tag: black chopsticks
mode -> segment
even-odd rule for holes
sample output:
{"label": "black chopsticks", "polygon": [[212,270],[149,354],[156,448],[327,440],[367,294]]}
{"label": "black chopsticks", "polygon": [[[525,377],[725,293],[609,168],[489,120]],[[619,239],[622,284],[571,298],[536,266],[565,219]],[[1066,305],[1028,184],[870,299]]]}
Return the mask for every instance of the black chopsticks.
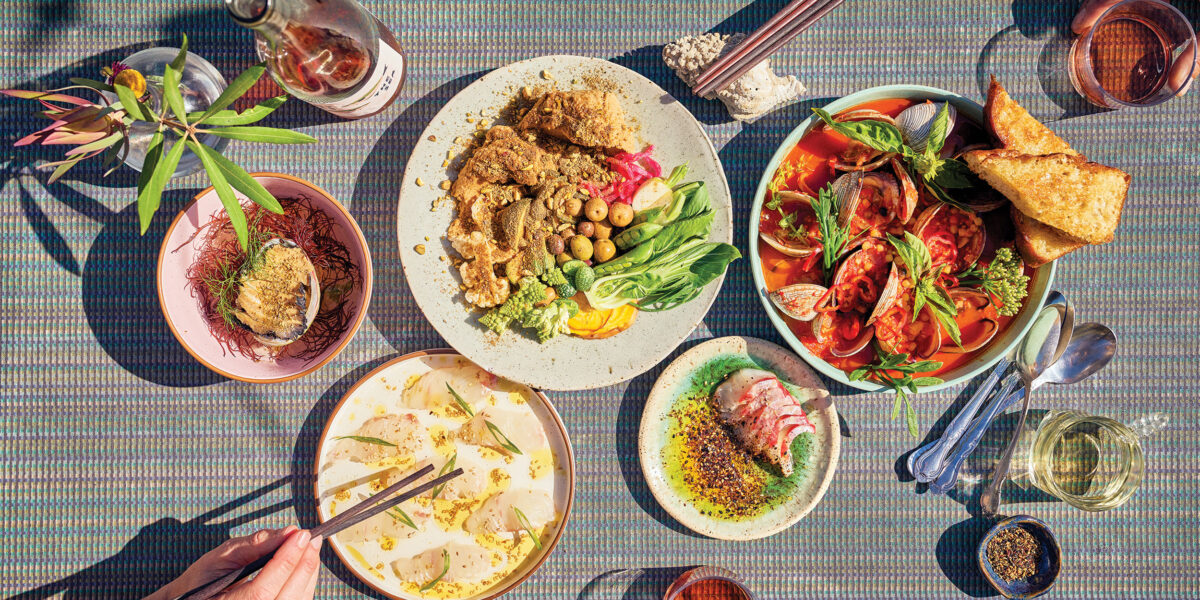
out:
{"label": "black chopsticks", "polygon": [[[458,468],[389,499],[389,497],[433,470],[433,465],[426,465],[398,482],[312,529],[311,536],[321,536],[327,539],[340,531],[372,517],[451,480],[462,474],[464,469]],[[263,568],[274,555],[274,551],[241,569],[198,587],[180,596],[175,600],[206,600],[220,593],[238,581],[255,573]]]}

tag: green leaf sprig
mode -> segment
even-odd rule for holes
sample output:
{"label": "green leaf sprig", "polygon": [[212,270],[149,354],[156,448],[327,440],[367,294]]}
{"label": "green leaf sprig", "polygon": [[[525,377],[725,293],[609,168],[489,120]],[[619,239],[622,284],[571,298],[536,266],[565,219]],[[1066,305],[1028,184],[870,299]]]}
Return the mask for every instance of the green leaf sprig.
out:
{"label": "green leaf sprig", "polygon": [[[444,475],[455,468],[457,456],[457,452],[455,452],[439,471],[437,477],[440,477]],[[447,483],[443,483],[433,488],[431,495],[431,499],[436,499],[443,490]]]}
{"label": "green leaf sprig", "polygon": [[[104,144],[94,149],[109,148],[105,156],[106,165],[114,161],[124,148],[127,153],[131,128],[136,121],[154,125],[138,183],[137,202],[141,233],[145,233],[161,203],[161,197],[179,162],[185,149],[190,149],[200,160],[230,219],[240,245],[245,252],[250,250],[248,224],[235,190],[271,212],[281,214],[284,210],[272,194],[242,168],[202,142],[203,135],[244,141],[278,144],[306,144],[318,141],[309,135],[291,130],[253,125],[271,113],[285,102],[286,95],[271,98],[241,112],[227,109],[257,83],[267,69],[263,64],[253,66],[238,75],[205,111],[187,112],[180,87],[186,65],[188,41],[184,35],[176,58],[165,66],[162,78],[148,78],[161,84],[163,106],[157,111],[140,99],[131,88],[121,84],[110,84],[82,78],[71,79],[73,84],[101,92],[115,93],[119,101],[106,106],[107,113],[120,120],[120,128],[111,136],[93,144]],[[63,172],[79,161],[73,161],[59,166]]]}
{"label": "green leaf sprig", "polygon": [[943,383],[942,379],[935,377],[913,376],[934,371],[942,367],[943,363],[929,360],[910,363],[908,354],[891,354],[881,349],[877,349],[878,358],[876,362],[862,367],[851,372],[849,378],[852,382],[869,379],[888,386],[895,392],[895,400],[892,413],[892,420],[898,419],[902,405],[905,410],[907,429],[912,438],[917,438],[919,434],[917,419],[908,394],[917,394],[920,386],[928,386]]}
{"label": "green leaf sprig", "polygon": [[434,587],[448,572],[450,565],[450,558],[447,549],[442,550],[443,565],[440,574],[432,580],[420,587],[418,591],[422,592],[426,591]]}
{"label": "green leaf sprig", "polygon": [[485,421],[485,425],[497,443],[503,448],[508,451],[518,455],[522,454],[521,450],[494,424],[490,421]]}
{"label": "green leaf sprig", "polygon": [[[518,447],[493,423],[489,420],[485,420],[484,423],[488,430],[499,445],[503,448],[516,454],[522,454]],[[469,416],[474,417],[475,413],[469,404],[447,382],[447,388],[456,404],[462,410]],[[443,467],[444,471],[448,471],[451,467]],[[448,464],[453,465],[453,457]],[[440,491],[440,485],[437,489]],[[435,491],[434,498],[437,495]]]}
{"label": "green leaf sprig", "polygon": [[914,298],[912,319],[914,323],[922,310],[927,305],[936,319],[949,334],[955,344],[961,345],[961,334],[955,318],[958,310],[945,288],[937,283],[941,269],[935,270],[931,268],[932,260],[928,249],[922,240],[910,232],[905,232],[905,238],[901,239],[889,234],[888,239],[896,251],[898,257],[905,266],[908,276],[913,284]]}
{"label": "green leaf sprig", "polygon": [[415,530],[419,529],[412,518],[404,511],[397,506],[390,511],[386,513],[394,519],[399,521],[411,528]]}
{"label": "green leaf sprig", "polygon": [[844,226],[839,223],[839,208],[833,191],[832,184],[828,184],[819,190],[816,197],[809,200],[816,217],[822,248],[822,265],[826,281],[831,280],[834,274],[834,265],[851,238],[849,231],[849,222]]}
{"label": "green leaf sprig", "polygon": [[903,142],[903,137],[898,128],[887,122],[872,120],[837,122],[828,112],[821,109],[814,109],[814,113],[834,131],[879,151],[897,154],[904,159],[908,166],[920,176],[927,190],[941,201],[961,208],[962,204],[953,199],[945,190],[975,187],[974,177],[965,163],[953,158],[943,158],[939,156],[949,129],[949,104],[945,102],[931,126],[929,139],[923,152],[918,152]]}
{"label": "green leaf sprig", "polygon": [[517,507],[513,505],[513,510],[522,528],[529,536],[535,544],[536,549],[540,550],[542,549],[542,545],[538,537],[534,532],[531,523],[523,512]]}
{"label": "green leaf sprig", "polygon": [[396,447],[396,444],[387,441],[376,437],[351,435],[341,436],[334,438],[336,440],[349,439],[364,443],[389,447]]}
{"label": "green leaf sprig", "polygon": [[466,402],[464,398],[453,389],[448,382],[446,386],[457,406],[469,417],[473,417],[475,413],[469,403]]}

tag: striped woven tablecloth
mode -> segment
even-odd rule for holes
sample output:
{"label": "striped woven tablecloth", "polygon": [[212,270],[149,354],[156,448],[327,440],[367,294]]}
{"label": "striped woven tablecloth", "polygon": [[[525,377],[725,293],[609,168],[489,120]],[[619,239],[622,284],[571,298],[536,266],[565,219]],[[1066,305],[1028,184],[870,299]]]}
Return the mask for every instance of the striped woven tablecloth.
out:
{"label": "striped woven tablecloth", "polygon": [[[27,102],[0,100],[3,165],[0,196],[0,593],[27,598],[141,597],[228,536],[314,518],[307,480],[317,435],[337,398],[370,368],[399,353],[445,345],[407,295],[394,235],[401,167],[421,130],[445,101],[484,72],[519,59],[557,52],[603,57],[634,68],[683,99],[714,139],[733,189],[740,246],[754,187],[771,152],[810,109],[849,92],[880,84],[921,82],[982,99],[986,76],[996,72],[1016,98],[1092,159],[1121,167],[1135,178],[1115,242],[1081,250],[1061,260],[1057,286],[1076,302],[1081,320],[1104,321],[1118,334],[1120,347],[1113,365],[1083,384],[1039,391],[1039,405],[1079,409],[1127,420],[1158,410],[1170,415],[1170,425],[1145,442],[1149,462],[1145,483],[1126,506],[1106,513],[1087,514],[1053,501],[1008,507],[1046,519],[1058,533],[1065,556],[1056,598],[1179,598],[1200,596],[1200,402],[1200,208],[1200,93],[1148,109],[1095,114],[1066,94],[1062,32],[1075,9],[1075,0],[851,0],[773,58],[778,71],[800,76],[810,96],[751,125],[733,123],[719,106],[690,97],[660,62],[661,45],[685,33],[751,31],[783,5],[783,0],[542,0],[365,0],[365,4],[396,31],[411,61],[408,83],[396,107],[362,122],[333,121],[301,102],[289,103],[270,124],[297,128],[322,138],[316,147],[231,148],[232,157],[253,170],[285,172],[313,181],[346,203],[366,233],[375,261],[375,292],[367,324],[339,358],[298,382],[263,386],[222,380],[191,359],[172,338],[157,307],[153,278],[158,244],[173,214],[204,184],[200,175],[175,182],[147,235],[139,237],[130,170],[100,181],[93,166],[49,187],[29,166],[49,153],[8,147],[37,126]],[[694,537],[660,510],[642,479],[635,446],[641,403],[662,365],[627,384],[591,392],[551,394],[574,440],[578,472],[575,512],[553,558],[510,598],[659,598],[666,583],[686,565],[712,564],[738,571],[762,598],[951,598],[991,594],[973,567],[975,546],[986,525],[959,500],[919,493],[898,477],[896,459],[913,446],[900,423],[890,421],[890,397],[833,388],[848,428],[838,472],[823,503],[798,525],[760,542],[733,543]],[[254,62],[251,36],[228,19],[219,0],[5,0],[0,9],[0,86],[49,88],[151,45],[176,45],[181,32],[228,77]],[[752,291],[749,262],[735,263],[714,308],[684,348],[708,337],[736,334],[778,340]],[[327,552],[318,597],[350,598],[369,593]],[[915,408],[924,430],[964,395],[958,389],[920,396]],[[1193,0],[1175,0],[1195,20],[1200,8]]]}

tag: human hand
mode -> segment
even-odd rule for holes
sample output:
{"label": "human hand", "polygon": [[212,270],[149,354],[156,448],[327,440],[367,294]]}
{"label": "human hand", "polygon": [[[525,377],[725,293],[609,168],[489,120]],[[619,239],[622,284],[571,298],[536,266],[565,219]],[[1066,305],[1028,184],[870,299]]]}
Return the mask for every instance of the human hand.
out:
{"label": "human hand", "polygon": [[323,539],[319,536],[313,539],[308,532],[290,526],[284,529],[263,530],[251,535],[229,540],[201,557],[176,579],[147,597],[146,600],[172,600],[206,583],[240,569],[273,551],[275,555],[256,576],[237,583],[215,597],[222,600],[292,600],[313,598],[320,571],[319,553]]}
{"label": "human hand", "polygon": [[[1179,89],[1180,95],[1188,91],[1196,75],[1200,73],[1200,56],[1197,55],[1195,46],[1190,41],[1172,65],[1168,75],[1167,85],[1172,89]],[[1083,0],[1078,13],[1072,23],[1072,30],[1079,35],[1084,35],[1093,27],[1105,11],[1124,0]]]}

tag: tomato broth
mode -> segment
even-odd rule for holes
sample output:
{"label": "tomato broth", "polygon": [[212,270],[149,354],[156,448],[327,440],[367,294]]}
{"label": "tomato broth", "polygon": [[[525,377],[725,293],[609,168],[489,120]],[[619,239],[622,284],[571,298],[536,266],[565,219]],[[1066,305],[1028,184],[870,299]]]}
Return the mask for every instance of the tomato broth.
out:
{"label": "tomato broth", "polygon": [[[841,175],[833,166],[836,157],[849,149],[850,141],[841,135],[818,126],[801,138],[788,154],[774,175],[772,189],[816,196],[818,191]],[[826,285],[820,256],[790,257],[759,238],[758,245],[762,272],[768,292],[797,283]],[[850,356],[834,356],[829,339],[823,343],[814,334],[812,321],[798,321],[781,314],[792,331],[810,351],[833,366],[847,372],[874,362],[877,356],[875,343],[869,343],[860,351]],[[993,303],[983,307],[961,306],[956,320],[964,340],[975,338],[988,318],[998,324],[997,338],[1010,326],[1015,317],[998,315]],[[1013,237],[1011,222],[996,215],[1002,211],[980,214],[976,226],[986,231],[986,241],[979,255],[980,264],[989,263],[998,247],[1011,245]],[[965,352],[956,347],[942,326],[943,346],[928,359],[942,363],[942,367],[930,373],[936,376],[950,371],[972,360],[988,348],[988,344],[972,352]],[[788,213],[794,204],[808,201],[780,194],[779,210],[764,208],[760,216],[760,231],[767,233],[780,230],[781,213]],[[987,141],[986,135],[976,124],[967,122],[961,116],[949,135],[960,146]],[[874,110],[894,117],[915,102],[901,99],[886,99],[858,105],[849,110]],[[791,225],[811,233],[817,232],[816,217],[809,211],[794,218]],[[918,185],[920,192],[918,214],[936,202]],[[769,189],[763,205],[768,204],[777,195]],[[915,215],[904,227],[911,232],[917,219]],[[888,261],[892,260],[890,244],[883,240],[889,251]],[[1031,275],[1033,271],[1026,266],[1025,275]],[[889,167],[885,166],[878,171],[889,172]]]}

